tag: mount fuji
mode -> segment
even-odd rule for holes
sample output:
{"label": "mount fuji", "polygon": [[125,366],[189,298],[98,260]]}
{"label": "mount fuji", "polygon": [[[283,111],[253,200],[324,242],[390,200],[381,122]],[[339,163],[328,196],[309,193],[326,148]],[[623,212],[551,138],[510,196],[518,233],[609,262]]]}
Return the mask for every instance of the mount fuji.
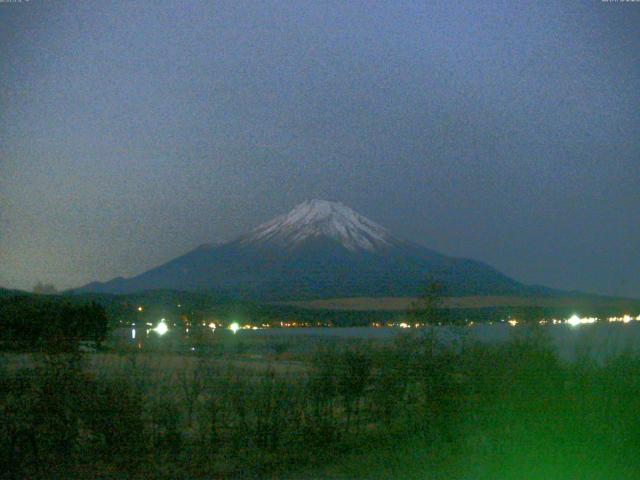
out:
{"label": "mount fuji", "polygon": [[481,262],[443,255],[427,248],[395,237],[388,230],[340,203],[323,200],[311,200],[299,204],[289,212],[260,225],[248,233],[228,243],[213,245],[206,244],[151,270],[130,278],[119,277],[104,283],[94,282],[74,291],[121,294],[161,289],[210,292],[233,297],[270,301],[363,296],[413,296],[423,287],[426,277],[442,283],[450,296],[483,295],[542,294],[548,289],[525,286]]}

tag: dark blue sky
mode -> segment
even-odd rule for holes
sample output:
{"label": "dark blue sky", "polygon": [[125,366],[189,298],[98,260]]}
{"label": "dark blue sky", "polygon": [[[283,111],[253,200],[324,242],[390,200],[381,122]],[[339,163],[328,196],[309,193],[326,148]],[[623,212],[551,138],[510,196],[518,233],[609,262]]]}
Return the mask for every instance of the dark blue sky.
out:
{"label": "dark blue sky", "polygon": [[0,286],[30,288],[40,279],[64,287],[138,273],[203,243],[227,240],[309,197],[340,200],[400,235],[445,253],[483,260],[521,281],[564,288],[640,297],[640,3],[605,3],[598,0],[535,2],[261,2],[58,2],[0,3]]}

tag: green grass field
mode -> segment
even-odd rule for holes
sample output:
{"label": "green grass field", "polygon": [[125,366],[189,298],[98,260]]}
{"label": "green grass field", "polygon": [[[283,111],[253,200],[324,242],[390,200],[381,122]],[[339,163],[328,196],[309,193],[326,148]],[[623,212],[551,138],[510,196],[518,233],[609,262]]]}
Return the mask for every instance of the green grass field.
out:
{"label": "green grass field", "polygon": [[283,353],[259,357],[249,349],[216,357],[162,353],[30,354],[3,354],[0,372],[3,388],[0,392],[0,461],[6,466],[0,478],[230,478],[511,479],[640,478],[640,357],[621,354],[598,364],[585,356],[572,363],[561,362],[542,330],[520,331],[506,343],[494,345],[464,344],[454,351],[439,345],[425,332],[401,335],[391,342],[344,342],[334,346],[307,338],[306,353],[290,359]]}

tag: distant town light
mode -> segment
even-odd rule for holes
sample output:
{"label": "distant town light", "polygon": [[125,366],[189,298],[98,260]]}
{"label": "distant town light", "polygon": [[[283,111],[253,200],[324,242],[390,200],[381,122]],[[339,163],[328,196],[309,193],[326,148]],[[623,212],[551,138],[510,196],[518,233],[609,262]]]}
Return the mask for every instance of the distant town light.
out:
{"label": "distant town light", "polygon": [[[626,314],[621,317],[609,317],[608,320],[610,322],[617,322],[628,323],[634,320],[634,317],[631,316],[627,314]],[[640,314],[637,318],[636,316],[635,320],[640,320]]]}
{"label": "distant town light", "polygon": [[163,335],[167,333],[168,329],[168,327],[165,322],[165,319],[161,319],[161,320],[158,325],[154,328],[154,330],[157,334],[162,336]]}
{"label": "distant town light", "polygon": [[595,323],[598,319],[595,317],[579,317],[579,316],[574,314],[565,322],[572,326],[576,326],[584,324],[590,324]]}
{"label": "distant town light", "polygon": [[240,328],[239,324],[237,322],[233,322],[229,327],[229,328],[235,335]]}
{"label": "distant town light", "polygon": [[131,335],[132,339],[134,339],[135,341],[136,336],[136,332],[135,328],[132,328],[131,331]]}
{"label": "distant town light", "polygon": [[567,321],[568,324],[572,326],[576,326],[580,324],[580,318],[576,315],[574,313],[574,315],[570,317]]}
{"label": "distant town light", "polygon": [[141,312],[143,311],[143,307],[142,306],[138,306],[137,309],[140,313]]}

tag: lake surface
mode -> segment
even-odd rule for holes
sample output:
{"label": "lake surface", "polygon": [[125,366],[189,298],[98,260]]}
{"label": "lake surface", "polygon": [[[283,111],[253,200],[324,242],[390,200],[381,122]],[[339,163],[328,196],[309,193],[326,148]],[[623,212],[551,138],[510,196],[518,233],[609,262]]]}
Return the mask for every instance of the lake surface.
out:
{"label": "lake surface", "polygon": [[[640,321],[625,323],[608,323],[573,326],[566,324],[535,327],[537,331],[546,335],[562,359],[571,361],[584,354],[599,361],[623,353],[633,353],[640,354]],[[227,342],[232,339],[237,342],[272,344],[280,342],[309,347],[315,340],[319,343],[353,341],[392,341],[400,335],[425,335],[429,331],[425,328],[412,329],[392,328],[354,327],[336,328],[269,328],[254,330],[240,330],[234,335],[227,331],[215,331],[211,340],[216,343],[215,338],[225,336]],[[514,327],[504,323],[478,324],[471,327],[433,327],[437,336],[444,344],[456,344],[475,341],[488,344],[504,342],[514,337],[531,335],[531,330],[520,325]],[[190,350],[191,342],[175,329],[171,330],[163,337],[158,337],[154,334],[146,335],[145,330],[139,329],[135,340],[130,337],[131,328],[120,328],[117,336],[132,343],[137,342],[143,337],[157,348],[164,346],[173,350]]]}
{"label": "lake surface", "polygon": [[[591,357],[599,360],[623,353],[640,353],[640,322],[632,322],[627,324],[612,323],[572,326],[566,324],[537,327],[548,336],[563,360],[574,360],[577,354],[587,354]],[[269,337],[288,338],[306,337],[349,339],[392,340],[399,335],[417,335],[427,333],[427,329],[352,327],[354,328],[275,328],[256,330],[239,330],[236,335],[240,338],[262,338]],[[504,342],[517,335],[530,335],[529,329],[520,325],[513,327],[503,323],[454,328],[446,327],[435,327],[436,335],[445,343],[457,341],[476,341],[487,344]]]}

